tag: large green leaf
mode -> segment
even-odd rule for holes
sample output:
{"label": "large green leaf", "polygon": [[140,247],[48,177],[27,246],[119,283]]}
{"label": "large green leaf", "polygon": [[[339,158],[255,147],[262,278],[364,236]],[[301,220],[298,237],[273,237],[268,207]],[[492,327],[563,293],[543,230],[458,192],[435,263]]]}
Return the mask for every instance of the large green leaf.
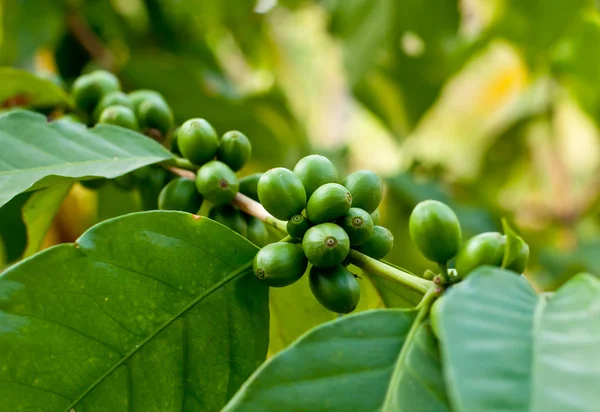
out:
{"label": "large green leaf", "polygon": [[3,80],[0,86],[0,104],[9,107],[14,105],[28,107],[52,107],[60,105],[67,106],[71,104],[69,96],[58,86],[51,81],[26,71],[7,67],[2,67],[0,70],[0,78]]}
{"label": "large green leaf", "polygon": [[56,185],[34,192],[23,206],[22,212],[22,217],[26,227],[27,233],[27,246],[22,257],[28,257],[39,251],[45,236],[62,202],[67,195],[71,187],[71,182],[62,182]]}
{"label": "large green leaf", "polygon": [[76,243],[56,246],[21,262],[0,276],[0,395],[3,409],[15,411],[68,411],[70,407],[78,411],[120,411],[133,407],[143,411],[219,410],[251,373],[265,359],[268,343],[268,290],[251,273],[251,262],[257,250],[251,243],[221,225],[210,220],[179,212],[156,211],[134,214],[104,222],[87,231]]}
{"label": "large green leaf", "polygon": [[80,125],[67,122],[47,123],[45,117],[36,113],[18,110],[0,116],[0,144],[3,149],[0,153],[0,207],[16,195],[22,192],[51,186],[60,182],[94,176],[112,178],[119,176],[143,166],[171,158],[172,154],[156,142],[138,133],[110,125],[103,125],[87,130]]}
{"label": "large green leaf", "polygon": [[453,408],[458,411],[516,410],[543,411],[593,411],[600,403],[600,395],[595,384],[600,380],[600,320],[600,280],[584,273],[575,277],[553,295],[536,295],[525,278],[503,269],[484,267],[471,274],[466,280],[454,287],[436,303],[433,316],[441,342],[445,375]]}
{"label": "large green leaf", "polygon": [[437,349],[434,338],[428,325],[424,324],[419,327],[402,362],[398,362],[398,357],[418,313],[412,310],[384,309],[369,311],[341,318],[313,329],[291,346],[270,359],[246,382],[224,410],[229,411],[256,411],[283,410],[291,412],[298,411],[396,411],[400,410],[421,411],[443,411],[448,410]]}

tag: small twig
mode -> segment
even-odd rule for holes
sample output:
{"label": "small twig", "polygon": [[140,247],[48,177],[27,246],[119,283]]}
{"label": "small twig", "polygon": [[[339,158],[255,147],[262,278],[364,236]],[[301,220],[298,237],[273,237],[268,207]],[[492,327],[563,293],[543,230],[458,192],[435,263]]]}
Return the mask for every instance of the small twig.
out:
{"label": "small twig", "polygon": [[109,70],[114,69],[115,59],[111,52],[107,49],[99,38],[90,28],[87,23],[79,14],[74,12],[69,14],[67,17],[67,25],[72,34],[83,47],[98,64],[102,67]]}
{"label": "small twig", "polygon": [[286,222],[277,219],[267,212],[263,206],[259,203],[248,197],[238,192],[232,204],[237,207],[244,212],[257,218],[261,220],[266,223],[271,225],[282,231],[287,232]]}
{"label": "small twig", "polygon": [[194,172],[177,167],[173,166],[165,165],[163,165],[164,168],[172,172],[173,173],[185,178],[187,178],[191,180],[195,180],[196,176]]}

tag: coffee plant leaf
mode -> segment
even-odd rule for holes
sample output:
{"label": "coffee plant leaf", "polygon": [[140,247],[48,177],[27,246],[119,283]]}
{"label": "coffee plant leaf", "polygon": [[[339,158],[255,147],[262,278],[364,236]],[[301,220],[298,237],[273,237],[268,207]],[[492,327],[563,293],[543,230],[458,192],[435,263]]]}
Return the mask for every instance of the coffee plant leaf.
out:
{"label": "coffee plant leaf", "polygon": [[252,275],[251,266],[257,248],[239,235],[208,219],[181,212],[154,211],[133,214],[104,222],[91,228],[73,244],[64,244],[48,249],[25,260],[4,272],[0,277],[0,389],[3,406],[5,410],[125,410],[132,405],[143,410],[187,410],[210,411],[219,410],[266,357],[268,342],[268,289]]}
{"label": "coffee plant leaf", "polygon": [[256,371],[225,408],[227,412],[267,410],[308,411],[395,411],[400,410],[423,411],[448,411],[438,351],[431,329],[427,323],[420,325],[403,360],[398,362],[400,353],[417,314],[417,310],[378,309],[347,316],[321,325],[304,335],[292,345],[271,358]]}
{"label": "coffee plant leaf", "polygon": [[581,274],[574,277],[555,293],[537,295],[524,277],[499,268],[483,267],[470,274],[468,278],[448,291],[437,303],[433,315],[440,340],[446,381],[453,409],[457,411],[492,410],[567,411],[592,411],[600,401],[600,394],[595,388],[600,376],[600,349],[598,345],[600,338],[600,281],[591,275]]}
{"label": "coffee plant leaf", "polygon": [[111,125],[102,125],[86,130],[83,125],[65,122],[48,123],[43,115],[23,110],[16,110],[0,115],[0,146],[6,149],[0,152],[0,206],[18,194],[26,191],[48,187],[69,180],[83,180],[95,177],[114,178],[141,167],[169,159],[173,156],[169,151],[153,140],[135,132]]}

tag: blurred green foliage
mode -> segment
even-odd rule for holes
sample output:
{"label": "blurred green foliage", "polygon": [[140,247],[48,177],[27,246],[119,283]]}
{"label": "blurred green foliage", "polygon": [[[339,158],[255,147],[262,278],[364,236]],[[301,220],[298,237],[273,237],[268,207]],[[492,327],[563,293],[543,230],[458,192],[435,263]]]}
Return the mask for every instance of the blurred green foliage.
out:
{"label": "blurred green foliage", "polygon": [[[418,272],[430,266],[415,250],[408,236],[407,219],[412,207],[420,200],[433,198],[445,201],[457,211],[467,237],[483,231],[499,230],[503,215],[516,224],[532,246],[533,258],[528,272],[543,288],[554,289],[578,270],[598,271],[600,179],[600,48],[600,15],[593,0],[267,0],[0,0],[0,64],[56,72],[69,84],[82,72],[105,66],[118,74],[126,89],[151,88],[163,93],[172,106],[179,122],[191,117],[206,117],[221,133],[238,128],[251,138],[254,147],[252,161],[243,174],[278,166],[292,167],[299,158],[313,151],[331,156],[342,171],[373,167],[387,178],[387,196],[382,209],[383,222],[396,235],[396,245],[388,260]],[[108,188],[101,195],[100,215],[113,216]]]}

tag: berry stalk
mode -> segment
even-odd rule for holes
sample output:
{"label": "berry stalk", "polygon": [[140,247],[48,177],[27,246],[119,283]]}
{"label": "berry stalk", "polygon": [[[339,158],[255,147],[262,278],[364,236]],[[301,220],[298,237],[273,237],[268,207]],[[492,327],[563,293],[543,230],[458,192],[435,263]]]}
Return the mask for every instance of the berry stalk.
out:
{"label": "berry stalk", "polygon": [[355,250],[350,250],[348,257],[349,262],[368,272],[403,284],[415,290],[424,294],[428,292],[434,285],[431,281],[418,277],[406,272],[388,265],[382,262],[365,255]]}

